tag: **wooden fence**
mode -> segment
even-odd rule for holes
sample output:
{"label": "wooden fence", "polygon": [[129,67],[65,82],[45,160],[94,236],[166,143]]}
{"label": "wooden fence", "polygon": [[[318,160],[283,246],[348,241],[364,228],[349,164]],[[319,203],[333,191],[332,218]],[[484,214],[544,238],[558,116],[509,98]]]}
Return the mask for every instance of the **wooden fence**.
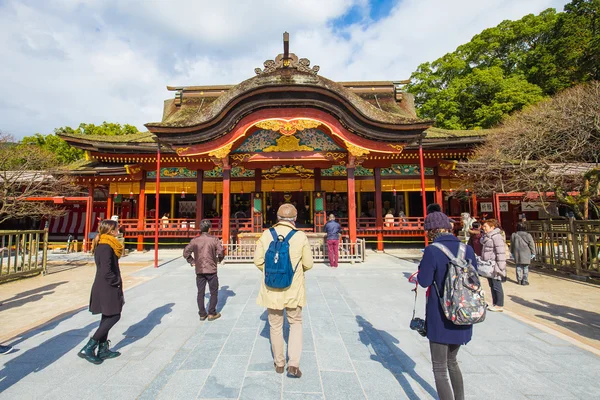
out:
{"label": "wooden fence", "polygon": [[47,265],[48,230],[31,230],[29,231],[0,231],[0,282],[16,278],[21,276],[39,273],[45,273]]}
{"label": "wooden fence", "polygon": [[590,220],[582,221],[571,219],[570,220],[546,221],[527,221],[527,230],[533,236],[536,246],[536,256],[534,264],[571,271],[579,275],[600,276],[600,220]]}
{"label": "wooden fence", "polygon": [[[225,244],[226,250],[225,262],[234,263],[248,263],[253,262],[254,252],[256,247],[256,243],[244,243],[240,244]],[[364,262],[365,256],[365,241],[358,238],[356,243],[340,242],[339,249],[339,262]],[[326,244],[311,244],[312,255],[315,262],[325,262],[328,258],[328,250]]]}

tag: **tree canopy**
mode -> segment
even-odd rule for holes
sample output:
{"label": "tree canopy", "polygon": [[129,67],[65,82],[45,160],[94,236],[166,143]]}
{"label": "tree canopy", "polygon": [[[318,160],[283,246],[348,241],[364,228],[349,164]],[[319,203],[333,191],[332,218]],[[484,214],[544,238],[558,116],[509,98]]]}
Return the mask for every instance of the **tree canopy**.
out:
{"label": "tree canopy", "polygon": [[499,192],[526,191],[538,193],[543,201],[549,192],[562,203],[570,206],[578,216],[588,218],[588,205],[591,205],[596,217],[600,217],[599,212],[592,200],[598,197],[600,187],[600,81],[592,81],[563,91],[554,97],[528,107],[508,118],[488,136],[485,143],[478,147],[468,163],[459,164],[458,172],[469,187],[479,194],[485,194],[494,191]]}
{"label": "tree canopy", "polygon": [[78,160],[83,157],[83,151],[74,148],[70,146],[63,140],[56,135],[61,133],[70,134],[113,136],[139,133],[138,129],[133,125],[104,122],[100,125],[82,123],[75,129],[67,126],[56,128],[52,134],[43,135],[38,133],[32,136],[24,137],[21,143],[36,145],[41,149],[45,150],[55,155],[56,159],[62,164],[67,164]]}
{"label": "tree canopy", "polygon": [[557,13],[554,9],[548,9],[537,15],[530,14],[516,21],[507,20],[478,34],[468,43],[434,61],[421,64],[411,77],[412,82],[406,89],[414,94],[419,117],[436,120],[436,126],[448,129],[468,129],[489,128],[500,122],[503,117],[579,83],[600,79],[600,0],[574,0],[565,6],[564,12]]}

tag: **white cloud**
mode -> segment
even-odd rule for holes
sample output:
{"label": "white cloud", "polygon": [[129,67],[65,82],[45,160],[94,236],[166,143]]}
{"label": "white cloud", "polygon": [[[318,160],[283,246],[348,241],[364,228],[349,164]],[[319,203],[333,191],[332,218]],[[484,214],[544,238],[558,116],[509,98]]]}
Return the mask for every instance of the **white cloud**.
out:
{"label": "white cloud", "polygon": [[[181,1],[105,0],[6,0],[0,3],[0,45],[2,57],[0,64],[0,129],[20,137],[38,132],[47,133],[60,126],[75,126],[82,122],[100,123],[104,121],[131,123],[143,130],[143,123],[161,119],[163,99],[173,95],[165,90],[165,85],[234,84],[253,76],[253,69],[281,51],[281,34],[285,29],[291,33],[291,51],[321,66],[321,74],[333,80],[406,79],[421,62],[433,60],[454,49],[485,28],[494,26],[505,19],[517,19],[528,13],[538,13],[548,7],[562,8],[567,0],[454,0],[405,0],[398,3],[386,17],[374,23],[367,18],[369,5],[366,0]],[[353,26],[340,27],[338,19],[357,6],[364,18]]]}

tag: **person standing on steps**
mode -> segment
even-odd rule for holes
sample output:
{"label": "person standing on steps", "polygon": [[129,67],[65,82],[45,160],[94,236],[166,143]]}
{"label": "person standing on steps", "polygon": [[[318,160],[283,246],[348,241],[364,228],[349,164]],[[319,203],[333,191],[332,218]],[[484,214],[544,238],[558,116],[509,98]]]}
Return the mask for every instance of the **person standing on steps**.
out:
{"label": "person standing on steps", "polygon": [[[311,248],[309,241],[305,233],[296,229],[295,223],[297,216],[297,209],[291,204],[282,204],[277,211],[278,222],[271,228],[276,232],[272,233],[270,229],[265,230],[257,243],[254,259],[254,263],[263,273],[262,283],[257,299],[257,304],[267,308],[268,318],[270,329],[270,337],[274,359],[274,365],[276,372],[281,374],[284,372],[286,359],[284,349],[283,326],[283,313],[285,309],[290,327],[288,346],[288,375],[299,378],[302,374],[299,367],[302,350],[302,308],[306,305],[305,272],[313,267],[313,260]],[[294,268],[290,287],[276,288],[267,286],[265,282],[266,271],[271,260],[267,260],[267,254],[274,239],[273,235],[289,244],[289,262]]]}
{"label": "person standing on steps", "polygon": [[328,255],[331,267],[336,268],[338,267],[339,247],[339,241],[341,234],[341,226],[336,220],[334,214],[329,214],[329,221],[325,224],[324,228],[327,233],[327,237]]}
{"label": "person standing on steps", "polygon": [[526,225],[521,222],[517,224],[517,231],[512,234],[511,237],[510,250],[514,260],[516,268],[516,278],[519,285],[529,285],[528,278],[528,272],[531,261],[535,255],[535,249],[533,237],[526,230]]}
{"label": "person standing on steps", "polygon": [[493,277],[488,279],[492,295],[493,305],[487,309],[494,312],[503,312],[504,296],[502,284],[502,280],[506,278],[506,261],[507,257],[506,250],[506,244],[496,219],[488,219],[483,224],[482,229],[484,233],[481,238],[482,252],[481,258],[485,261],[494,261],[494,266]]}
{"label": "person standing on steps", "polygon": [[118,223],[113,220],[103,220],[98,226],[98,233],[92,242],[92,249],[96,266],[96,276],[92,286],[89,309],[94,314],[102,314],[100,325],[97,330],[77,355],[94,364],[100,364],[107,359],[118,357],[121,353],[110,351],[109,346],[108,335],[110,330],[120,319],[124,302],[124,298],[121,275],[118,261],[124,250],[124,245],[115,238],[119,234]]}
{"label": "person standing on steps", "polygon": [[[200,321],[208,320],[212,321],[221,317],[220,313],[216,311],[218,300],[219,280],[218,282],[217,267],[218,263],[224,259],[224,250],[221,241],[216,237],[209,234],[212,225],[210,220],[201,220],[200,225],[201,235],[193,239],[185,248],[183,252],[183,257],[190,265],[195,266],[197,290],[197,301],[199,312]],[[204,300],[206,286],[207,282],[210,290],[210,296],[208,312],[205,307]]]}

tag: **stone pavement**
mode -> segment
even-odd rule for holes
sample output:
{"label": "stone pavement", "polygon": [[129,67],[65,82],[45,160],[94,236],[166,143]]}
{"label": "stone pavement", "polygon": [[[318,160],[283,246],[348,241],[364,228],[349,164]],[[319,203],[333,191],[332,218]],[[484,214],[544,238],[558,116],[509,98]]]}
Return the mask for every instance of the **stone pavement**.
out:
{"label": "stone pavement", "polygon": [[[308,305],[304,311],[304,349],[301,364],[303,378],[296,379],[276,374],[273,369],[265,311],[254,303],[261,274],[251,265],[226,265],[220,269],[220,308],[223,314],[221,320],[199,322],[195,302],[195,283],[192,269],[179,259],[158,269],[148,268],[134,273],[155,278],[126,291],[126,303],[122,319],[111,332],[112,345],[123,353],[121,357],[95,366],[77,357],[76,353],[97,326],[99,318],[84,311],[72,314],[14,340],[18,352],[0,358],[0,399],[197,399],[436,399],[427,341],[407,328],[412,312],[412,294],[406,277],[416,269],[416,265],[384,254],[369,255],[367,264],[343,265],[335,271],[320,264],[307,273]],[[504,314],[490,314],[488,319],[475,327],[474,340],[460,350],[459,357],[468,399],[572,399],[595,398],[600,392],[600,357]]]}

